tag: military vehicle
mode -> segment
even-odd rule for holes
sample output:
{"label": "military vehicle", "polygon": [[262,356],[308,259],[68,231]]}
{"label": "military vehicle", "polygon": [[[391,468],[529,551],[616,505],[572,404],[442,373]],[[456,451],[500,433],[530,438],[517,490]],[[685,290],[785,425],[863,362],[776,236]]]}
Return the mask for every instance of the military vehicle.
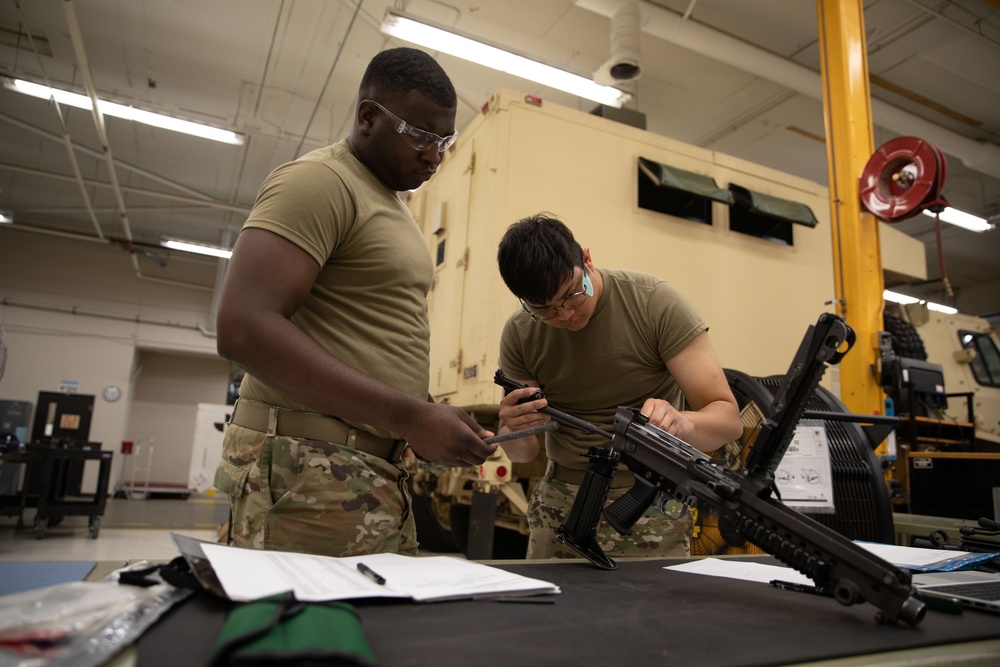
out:
{"label": "military vehicle", "polygon": [[[543,211],[555,214],[568,224],[581,244],[590,248],[597,266],[648,271],[678,286],[702,310],[723,366],[758,378],[784,373],[804,331],[835,299],[827,188],[816,183],[723,154],[671,140],[631,124],[641,113],[616,121],[602,114],[567,108],[509,90],[499,90],[483,105],[481,114],[462,133],[432,180],[414,193],[407,203],[424,232],[437,268],[428,306],[431,325],[431,394],[437,400],[466,408],[481,424],[495,431],[501,390],[493,381],[503,323],[519,304],[500,279],[496,266],[497,243],[508,226],[522,217]],[[408,458],[422,548],[429,551],[461,550],[479,558],[524,556],[527,499],[545,469],[544,455],[530,464],[512,464],[501,449],[478,469],[444,468]],[[923,244],[880,222],[883,268],[890,281],[917,281],[927,278]],[[839,376],[835,367],[822,382],[832,402],[839,393]]]}

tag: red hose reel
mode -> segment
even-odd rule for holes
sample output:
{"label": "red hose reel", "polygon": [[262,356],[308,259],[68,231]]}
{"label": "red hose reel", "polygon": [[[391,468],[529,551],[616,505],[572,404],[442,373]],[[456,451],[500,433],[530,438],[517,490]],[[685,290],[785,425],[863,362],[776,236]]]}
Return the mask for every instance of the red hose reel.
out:
{"label": "red hose reel", "polygon": [[941,195],[946,173],[946,161],[942,152],[932,144],[916,137],[904,136],[892,140],[879,147],[871,157],[862,172],[859,190],[862,205],[879,219],[890,223],[899,222],[918,214],[926,209],[939,213],[948,203]]}
{"label": "red hose reel", "polygon": [[[862,205],[880,220],[890,223],[900,222],[927,210],[939,214],[948,204],[941,194],[946,174],[946,161],[944,155],[936,146],[919,138],[904,136],[892,140],[879,147],[868,161],[860,178],[859,191]],[[942,283],[949,297],[954,296],[945,267],[941,238],[941,219],[936,216],[935,227],[939,269]]]}

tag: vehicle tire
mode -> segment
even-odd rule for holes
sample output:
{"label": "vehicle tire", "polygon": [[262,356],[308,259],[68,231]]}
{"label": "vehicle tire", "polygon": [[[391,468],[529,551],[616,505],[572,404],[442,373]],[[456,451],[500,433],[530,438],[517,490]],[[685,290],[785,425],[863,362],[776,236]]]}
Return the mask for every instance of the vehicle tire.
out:
{"label": "vehicle tire", "polygon": [[[520,560],[525,558],[528,544],[528,537],[515,530],[494,526],[492,559],[501,560],[513,559]],[[450,518],[454,543],[463,554],[468,555],[469,525],[471,506],[455,503],[450,508]]]}
{"label": "vehicle tire", "polygon": [[526,556],[528,541],[528,536],[520,534],[518,531],[505,528],[496,527],[494,537],[494,549],[493,558],[499,560],[505,560],[509,559],[518,560],[523,560]]}
{"label": "vehicle tire", "polygon": [[894,313],[885,310],[883,317],[884,330],[892,336],[892,348],[898,357],[903,357],[927,361],[927,355],[921,338],[913,325]]}
{"label": "vehicle tire", "polygon": [[453,503],[449,509],[451,528],[451,533],[455,546],[465,555],[468,550],[468,541],[469,533],[468,529],[471,510],[470,506],[458,503]]}
{"label": "vehicle tire", "polygon": [[420,549],[424,551],[442,553],[452,553],[460,551],[451,532],[445,529],[436,517],[429,497],[413,493],[411,487],[412,509],[416,523],[417,537]]}

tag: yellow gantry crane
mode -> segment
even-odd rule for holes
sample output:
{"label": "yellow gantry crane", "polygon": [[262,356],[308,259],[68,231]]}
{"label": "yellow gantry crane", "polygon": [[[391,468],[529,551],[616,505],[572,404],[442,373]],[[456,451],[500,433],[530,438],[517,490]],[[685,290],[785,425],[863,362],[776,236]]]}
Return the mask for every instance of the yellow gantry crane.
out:
{"label": "yellow gantry crane", "polygon": [[884,283],[881,263],[878,218],[862,208],[859,191],[859,179],[874,150],[862,0],[816,0],[822,75],[832,236],[834,276],[837,311],[855,331],[858,343],[840,364],[841,398],[849,411],[856,414],[883,414],[885,398],[880,382],[880,361],[879,333],[882,329]]}

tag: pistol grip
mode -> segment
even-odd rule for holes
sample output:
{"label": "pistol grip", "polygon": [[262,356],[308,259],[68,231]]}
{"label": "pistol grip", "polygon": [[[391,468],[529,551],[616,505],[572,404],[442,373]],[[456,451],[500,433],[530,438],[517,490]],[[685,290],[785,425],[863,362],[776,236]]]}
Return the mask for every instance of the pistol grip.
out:
{"label": "pistol grip", "polygon": [[652,504],[658,493],[658,489],[642,478],[635,476],[635,483],[627,492],[612,503],[603,513],[606,520],[617,532],[623,535],[630,535],[632,527]]}

